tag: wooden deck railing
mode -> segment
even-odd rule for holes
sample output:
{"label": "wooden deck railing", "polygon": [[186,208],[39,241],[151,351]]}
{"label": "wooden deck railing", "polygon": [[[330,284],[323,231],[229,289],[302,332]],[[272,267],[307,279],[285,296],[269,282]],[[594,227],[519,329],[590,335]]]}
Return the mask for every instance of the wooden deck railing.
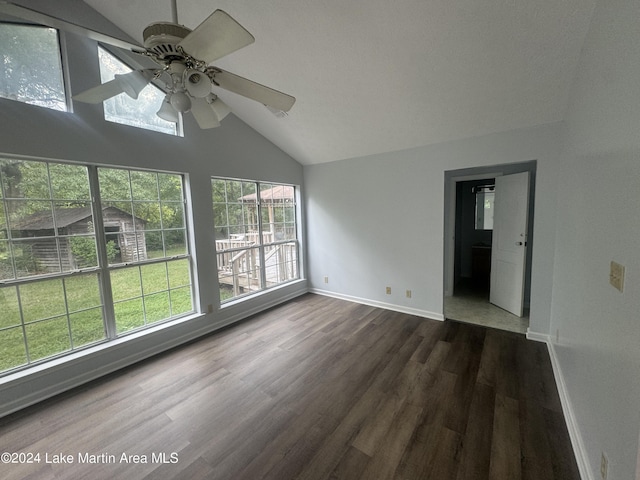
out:
{"label": "wooden deck railing", "polygon": [[[259,252],[255,242],[242,239],[225,239],[216,241],[217,258],[219,283],[232,287],[234,297],[248,290],[258,290],[262,288],[261,282]],[[269,247],[265,254],[265,270],[267,285],[274,285],[294,278],[297,274],[297,248],[295,243],[283,243]]]}

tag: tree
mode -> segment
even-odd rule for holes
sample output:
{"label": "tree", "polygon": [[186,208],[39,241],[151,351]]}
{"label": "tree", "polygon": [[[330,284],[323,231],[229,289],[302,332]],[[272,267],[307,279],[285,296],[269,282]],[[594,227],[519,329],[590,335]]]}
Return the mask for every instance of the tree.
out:
{"label": "tree", "polygon": [[0,43],[2,50],[0,57],[3,68],[3,75],[0,75],[0,96],[32,104],[39,105],[58,110],[65,111],[66,107],[61,65],[61,57],[56,29],[45,27],[13,24],[9,23],[0,23]]}

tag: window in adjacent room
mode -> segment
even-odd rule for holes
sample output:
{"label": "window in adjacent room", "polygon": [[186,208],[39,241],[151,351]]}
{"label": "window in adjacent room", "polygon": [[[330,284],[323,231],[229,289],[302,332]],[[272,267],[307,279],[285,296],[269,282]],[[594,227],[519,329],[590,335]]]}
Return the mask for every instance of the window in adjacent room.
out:
{"label": "window in adjacent room", "polygon": [[288,185],[219,178],[213,178],[212,184],[217,262],[221,302],[267,289],[299,278],[299,246],[297,230],[296,186]]}
{"label": "window in adjacent room", "polygon": [[[174,135],[178,135],[177,124],[165,121],[156,115],[165,97],[165,93],[150,82],[140,93],[137,99],[133,99],[126,94],[122,93],[103,102],[105,119],[109,121]],[[115,74],[125,74],[134,70],[101,46],[98,50],[100,67],[101,81],[105,83],[114,79]]]}
{"label": "window in adjacent room", "polygon": [[9,23],[0,23],[0,44],[2,48],[0,55],[2,70],[0,74],[0,97],[49,108],[61,111],[67,111],[60,48],[57,30],[51,28],[39,26]]}
{"label": "window in adjacent room", "polygon": [[484,185],[482,186],[474,187],[474,190],[476,199],[475,222],[475,230],[493,230],[494,209],[495,191],[495,185]]}
{"label": "window in adjacent room", "polygon": [[191,269],[185,215],[185,205],[182,175],[149,171],[139,171],[7,158],[0,158],[0,313],[0,372],[5,373],[72,352],[90,345],[115,339],[120,335],[193,312]]}

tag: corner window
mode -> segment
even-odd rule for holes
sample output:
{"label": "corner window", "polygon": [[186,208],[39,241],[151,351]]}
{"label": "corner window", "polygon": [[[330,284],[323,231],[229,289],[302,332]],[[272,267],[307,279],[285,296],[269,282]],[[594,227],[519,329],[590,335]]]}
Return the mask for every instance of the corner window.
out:
{"label": "corner window", "polygon": [[221,302],[223,302],[279,285],[299,278],[296,194],[296,186],[218,178],[213,178],[212,188],[218,274]]}
{"label": "corner window", "polygon": [[[193,312],[191,269],[187,238],[182,175],[148,171],[138,171],[4,158],[0,158],[0,313],[0,372],[8,372],[100,342],[108,341],[134,330]],[[94,185],[99,185],[99,195],[94,190]]]}
{"label": "corner window", "polygon": [[0,37],[2,69],[0,76],[0,97],[61,111],[67,111],[59,41],[57,31],[51,28],[39,26],[7,23],[0,23]]}
{"label": "corner window", "polygon": [[[150,82],[140,93],[136,100],[123,93],[104,101],[104,112],[105,120],[113,122],[160,132],[173,135],[178,135],[177,124],[165,121],[156,115],[165,97],[165,93]],[[116,74],[125,74],[133,71],[133,69],[103,48],[99,47],[99,61],[102,84],[112,80]]]}

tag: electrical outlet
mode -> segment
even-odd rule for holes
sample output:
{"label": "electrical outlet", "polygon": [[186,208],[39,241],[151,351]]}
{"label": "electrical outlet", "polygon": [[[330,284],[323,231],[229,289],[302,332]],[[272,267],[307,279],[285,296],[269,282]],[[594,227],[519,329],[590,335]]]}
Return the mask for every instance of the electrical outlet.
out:
{"label": "electrical outlet", "polygon": [[608,466],[608,459],[605,453],[603,452],[602,451],[601,458],[601,462],[600,471],[602,480],[607,480]]}
{"label": "electrical outlet", "polygon": [[406,290],[406,298],[410,298],[412,297],[412,293],[411,290]]}
{"label": "electrical outlet", "polygon": [[329,278],[328,276],[324,276],[324,282],[325,284],[329,283]]}
{"label": "electrical outlet", "polygon": [[213,313],[213,304],[208,304],[207,309],[207,313]]}
{"label": "electrical outlet", "polygon": [[610,273],[609,278],[610,284],[621,292],[623,292],[624,286],[625,267],[624,266],[613,261],[611,261],[610,268]]}
{"label": "electrical outlet", "polygon": [[388,286],[386,288],[386,294],[389,295],[391,294],[391,288],[392,287]]}

